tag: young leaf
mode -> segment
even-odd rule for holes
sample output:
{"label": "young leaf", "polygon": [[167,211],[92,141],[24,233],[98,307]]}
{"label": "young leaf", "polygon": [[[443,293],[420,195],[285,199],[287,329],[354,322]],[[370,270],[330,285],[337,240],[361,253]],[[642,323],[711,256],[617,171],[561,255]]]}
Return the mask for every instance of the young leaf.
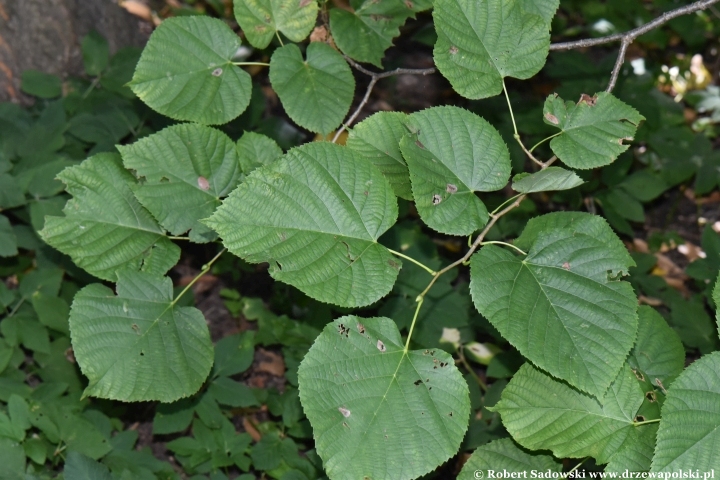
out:
{"label": "young leaf", "polygon": [[433,15],[438,36],[433,52],[436,65],[442,74],[449,80],[456,92],[467,98],[478,99],[497,95],[502,91],[504,77],[528,79],[537,73],[544,64],[549,50],[550,38],[547,22],[541,17],[524,11],[520,0],[490,0],[486,1],[464,0],[436,0]]}
{"label": "young leaf", "polygon": [[41,98],[48,99],[58,97],[62,94],[62,80],[58,77],[54,75],[45,73],[35,70],[26,70],[22,72],[21,90],[26,93]]}
{"label": "young leaf", "polygon": [[570,101],[565,102],[556,94],[551,95],[546,99],[543,112],[545,123],[559,128],[563,133],[550,141],[551,150],[568,166],[579,169],[590,169],[610,164],[630,146],[623,141],[632,141],[638,126],[645,118],[638,111],[606,92],[601,92],[592,97],[583,94],[577,104]]}
{"label": "young leaf", "polygon": [[76,451],[72,451],[67,454],[64,470],[64,478],[68,480],[111,480],[112,477],[108,467]]}
{"label": "young leaf", "polygon": [[558,458],[579,458],[592,455],[599,464],[607,463],[634,429],[650,427],[646,425],[637,427],[633,423],[644,397],[637,380],[627,365],[623,367],[605,394],[598,399],[574,389],[529,364],[524,364],[503,391],[500,401],[493,410],[500,413],[503,423],[514,439],[521,445],[532,450],[549,450]]}
{"label": "young leaf", "polygon": [[368,305],[388,293],[392,287],[401,265],[377,239],[395,223],[398,213],[396,199],[387,181],[377,169],[350,149],[329,143],[311,143],[289,151],[283,158],[256,170],[227,198],[216,212],[206,223],[217,231],[230,251],[253,263],[270,262],[270,273],[276,279],[292,285],[317,300],[347,307]]}
{"label": "young leaf", "polygon": [[86,35],[82,40],[81,44],[84,67],[87,74],[91,76],[97,76],[107,67],[110,58],[109,45],[106,39],[94,30]]}
{"label": "young leaf", "polygon": [[[518,472],[527,472],[531,471],[544,473],[548,471],[559,473],[562,469],[562,464],[558,463],[552,456],[533,453],[528,452],[520,447],[510,438],[503,438],[486,444],[476,449],[464,465],[457,480],[473,480],[479,478],[494,478],[488,474],[488,470],[497,472],[501,471]],[[483,475],[477,476],[479,470]]]}
{"label": "young leaf", "polygon": [[355,151],[372,162],[383,174],[387,179],[398,197],[408,200],[412,200],[412,194],[407,166],[402,156],[399,145],[402,137],[408,132],[404,124],[407,120],[407,115],[401,112],[378,112],[355,126],[350,132],[346,143],[347,147]]}
{"label": "young leaf", "polygon": [[206,124],[223,124],[239,116],[248,106],[251,94],[251,81],[249,73],[232,64],[233,57],[240,46],[240,39],[223,21],[205,16],[186,16],[166,19],[152,34],[142,54],[130,85],[134,93],[149,106],[158,112],[177,120],[186,120]]}
{"label": "young leaf", "polygon": [[409,168],[413,194],[418,212],[425,223],[434,230],[451,235],[468,235],[484,226],[488,219],[487,208],[474,192],[499,190],[507,184],[511,167],[508,149],[497,130],[481,117],[457,107],[447,106],[430,108],[410,115],[408,119],[408,127],[413,133],[404,137],[401,143],[401,150]]}
{"label": "young leaf", "polygon": [[267,47],[278,31],[294,42],[301,42],[308,36],[315,25],[318,11],[318,5],[316,0],[298,0],[294,1],[280,0],[235,0],[234,5],[235,18],[245,34],[250,44],[257,48],[262,49]]}
{"label": "young leaf", "polygon": [[601,217],[580,213],[562,213],[542,216],[531,220],[517,243],[529,253],[523,258],[497,246],[485,246],[471,258],[471,293],[476,307],[520,353],[540,368],[582,390],[601,399],[615,378],[634,342],[637,328],[637,301],[631,285],[616,279],[635,264],[624,246]]}
{"label": "young leaf", "polygon": [[700,358],[688,367],[674,382],[670,388],[661,411],[662,415],[657,436],[657,444],[652,463],[652,472],[674,472],[689,469],[707,472],[720,469],[720,458],[717,453],[717,446],[720,442],[720,352],[714,352]]}
{"label": "young leaf", "polygon": [[558,191],[571,189],[585,183],[575,172],[569,171],[559,167],[552,166],[532,174],[523,173],[516,175],[513,179],[512,188],[516,191],[522,193],[530,193],[548,191]]}
{"label": "young leaf", "polygon": [[179,260],[180,249],[165,237],[163,230],[147,210],[137,200],[131,191],[136,181],[122,166],[119,155],[106,153],[93,156],[77,166],[65,170],[57,176],[66,184],[66,191],[74,196],[65,206],[64,217],[46,216],[45,228],[38,233],[50,245],[71,257],[77,266],[104,280],[116,281],[116,271],[124,268],[151,270],[162,275]]}
{"label": "young leaf", "polygon": [[362,318],[347,315],[327,325],[302,362],[299,369],[300,400],[313,428],[318,453],[323,460],[328,477],[336,479],[377,478],[410,479],[426,474],[455,454],[467,428],[470,406],[468,388],[450,355],[440,350],[406,351],[394,321],[387,318]]}
{"label": "young leaf", "polygon": [[338,52],[328,45],[320,42],[314,42],[307,46],[305,61],[297,45],[290,44],[278,49],[273,53],[270,64],[270,80],[282,103],[288,116],[299,125],[312,131],[326,135],[339,125],[348,111],[352,102],[355,85],[354,77],[347,63]]}
{"label": "young leaf", "polygon": [[192,307],[176,307],[171,279],[142,272],[122,271],[118,273],[117,296],[102,284],[91,284],[76,294],[70,313],[70,327],[74,354],[82,371],[90,379],[84,395],[126,401],[154,401],[171,402],[194,393],[201,387],[211,369],[213,361],[213,349],[205,319],[200,311]]}
{"label": "young leaf", "polygon": [[118,146],[126,168],[136,172],[136,176],[145,181],[133,187],[136,198],[147,208],[163,227],[173,235],[180,235],[190,230],[190,240],[197,242],[213,241],[215,234],[199,221],[210,216],[220,204],[220,198],[227,196],[237,185],[241,174],[239,158],[235,143],[219,130],[195,124],[180,124],[165,129],[127,146]]}
{"label": "young leaf", "polygon": [[385,50],[392,45],[392,39],[400,34],[399,29],[414,12],[404,2],[379,2],[375,0],[353,1],[354,10],[350,11],[340,8],[333,8],[330,12],[330,28],[335,42],[340,50],[347,55],[357,61],[371,63],[380,68]]}
{"label": "young leaf", "polygon": [[237,149],[242,170],[245,175],[250,174],[254,169],[272,162],[281,157],[283,153],[281,149],[274,140],[264,135],[253,132],[245,132],[237,143]]}
{"label": "young leaf", "polygon": [[639,306],[638,311],[638,326],[637,341],[630,353],[628,360],[631,367],[638,369],[644,373],[654,385],[662,385],[666,388],[672,383],[673,379],[682,372],[685,364],[685,350],[680,339],[673,329],[668,325],[666,320],[654,309],[648,306]]}

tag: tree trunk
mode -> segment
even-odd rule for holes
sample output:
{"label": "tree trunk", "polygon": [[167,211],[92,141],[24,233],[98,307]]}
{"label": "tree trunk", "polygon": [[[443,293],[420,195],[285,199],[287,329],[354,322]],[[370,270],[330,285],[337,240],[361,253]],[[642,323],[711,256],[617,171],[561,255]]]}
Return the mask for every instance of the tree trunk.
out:
{"label": "tree trunk", "polygon": [[30,99],[19,90],[22,71],[30,69],[38,70],[65,78],[83,73],[82,57],[80,43],[84,35],[94,29],[108,40],[111,53],[125,46],[143,46],[151,29],[150,25],[126,12],[113,0],[0,0],[0,100],[27,103]]}

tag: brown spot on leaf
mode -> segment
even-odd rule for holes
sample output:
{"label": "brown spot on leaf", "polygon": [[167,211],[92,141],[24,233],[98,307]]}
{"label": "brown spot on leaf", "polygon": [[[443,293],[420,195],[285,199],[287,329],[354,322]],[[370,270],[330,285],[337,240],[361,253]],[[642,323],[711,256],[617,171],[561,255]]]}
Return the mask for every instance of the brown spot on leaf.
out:
{"label": "brown spot on leaf", "polygon": [[646,418],[642,415],[637,415],[634,420],[636,422],[642,422],[646,421]]}
{"label": "brown spot on leaf", "polygon": [[555,125],[559,125],[559,121],[557,117],[552,114],[548,112],[544,116],[549,122]]}
{"label": "brown spot on leaf", "polygon": [[222,75],[223,71],[223,69],[218,67],[212,71],[212,75],[216,77],[218,77]]}
{"label": "brown spot on leaf", "polygon": [[300,0],[299,3],[299,8],[303,8],[311,4],[313,0]]}
{"label": "brown spot on leaf", "polygon": [[452,55],[456,55],[459,51],[459,49],[455,46],[451,46],[450,50],[449,48],[449,53]]}
{"label": "brown spot on leaf", "polygon": [[346,418],[348,418],[351,416],[351,412],[350,410],[343,407],[339,407],[338,409],[341,414]]}
{"label": "brown spot on leaf", "polygon": [[648,401],[652,403],[656,401],[657,400],[656,395],[654,391],[648,391],[650,392],[646,392],[645,397]]}
{"label": "brown spot on leaf", "polygon": [[570,263],[568,262],[564,262],[562,265],[562,266],[564,269],[569,271],[570,269]]}
{"label": "brown spot on leaf", "polygon": [[442,198],[439,194],[435,194],[434,196],[433,194],[432,201],[433,205],[437,205],[442,202]]}
{"label": "brown spot on leaf", "polygon": [[210,185],[208,181],[205,177],[201,176],[199,176],[197,180],[198,186],[201,190],[205,191],[209,191]]}
{"label": "brown spot on leaf", "polygon": [[365,332],[365,328],[363,324],[359,323],[357,323],[357,328],[359,333],[364,334]]}
{"label": "brown spot on leaf", "polygon": [[582,103],[584,103],[590,106],[595,106],[596,104],[597,99],[597,95],[596,95],[592,97],[584,93],[582,94],[581,95],[579,102],[578,100],[578,105]]}
{"label": "brown spot on leaf", "polygon": [[376,346],[379,351],[384,352],[386,351],[386,348],[384,344],[381,340],[378,339]]}
{"label": "brown spot on leaf", "polygon": [[446,187],[446,191],[451,194],[453,194],[457,192],[458,190],[457,186],[453,184],[449,183],[448,183]]}
{"label": "brown spot on leaf", "polygon": [[642,382],[643,380],[644,382],[645,378],[643,374],[638,370],[632,369],[632,371],[638,380]]}
{"label": "brown spot on leaf", "polygon": [[418,140],[417,139],[415,143],[419,148],[424,149],[425,149],[424,145]]}

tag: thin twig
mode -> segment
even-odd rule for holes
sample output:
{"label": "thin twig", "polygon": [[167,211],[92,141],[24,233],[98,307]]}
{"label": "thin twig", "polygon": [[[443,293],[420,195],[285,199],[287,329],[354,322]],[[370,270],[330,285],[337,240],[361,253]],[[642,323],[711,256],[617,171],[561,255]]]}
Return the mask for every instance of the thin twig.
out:
{"label": "thin twig", "polygon": [[674,18],[704,9],[720,1],[720,0],[701,0],[693,3],[665,13],[645,24],[632,30],[625,32],[597,38],[551,44],[549,50],[568,50],[599,45],[619,41],[628,38],[632,41],[639,36],[661,25]]}
{"label": "thin twig", "polygon": [[636,38],[652,30],[674,18],[701,10],[707,8],[716,3],[720,2],[720,0],[701,0],[693,3],[665,13],[645,24],[632,30],[626,32],[593,39],[586,39],[575,41],[558,43],[550,45],[550,50],[566,50],[587,47],[620,41],[621,45],[606,92],[610,92],[615,88],[618,77],[624,63],[627,50]]}
{"label": "thin twig", "polygon": [[371,77],[370,83],[369,83],[364,96],[357,108],[337,131],[332,139],[332,143],[336,142],[344,130],[346,130],[356,119],[368,102],[375,85],[379,80],[393,76],[406,74],[413,75],[428,75],[436,72],[436,68],[418,69],[399,68],[384,72],[372,72],[345,55],[345,58],[352,67],[361,72]]}

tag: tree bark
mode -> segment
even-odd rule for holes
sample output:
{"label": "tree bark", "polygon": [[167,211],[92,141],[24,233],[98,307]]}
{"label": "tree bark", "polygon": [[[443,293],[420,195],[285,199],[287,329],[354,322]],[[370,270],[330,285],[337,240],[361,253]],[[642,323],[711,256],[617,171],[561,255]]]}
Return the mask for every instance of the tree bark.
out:
{"label": "tree bark", "polygon": [[31,100],[20,91],[21,72],[30,69],[38,70],[64,78],[83,74],[82,55],[80,45],[82,37],[94,29],[107,39],[112,53],[125,46],[143,46],[151,30],[151,26],[126,12],[113,0],[0,0],[0,101],[27,103]]}

